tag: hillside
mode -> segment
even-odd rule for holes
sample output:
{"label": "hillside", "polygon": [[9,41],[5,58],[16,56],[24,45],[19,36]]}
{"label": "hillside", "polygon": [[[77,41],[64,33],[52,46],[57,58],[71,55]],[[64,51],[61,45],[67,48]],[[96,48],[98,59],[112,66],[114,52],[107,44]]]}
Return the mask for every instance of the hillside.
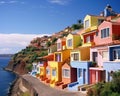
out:
{"label": "hillside", "polygon": [[74,30],[79,28],[81,27],[77,27],[76,29],[77,24],[73,24],[72,27],[68,27],[61,31],[53,34],[50,36],[44,36],[40,38],[41,37],[37,37],[32,40],[31,41],[29,45],[24,49],[23,49],[17,53],[13,55],[11,60],[10,61],[7,67],[6,66],[6,70],[12,71],[16,73],[21,75],[27,73],[32,70],[32,64],[33,62],[37,62],[37,58],[39,57],[46,56],[48,53],[48,51],[47,51],[50,46],[55,44],[55,43],[58,38],[62,38],[62,37],[66,36]]}

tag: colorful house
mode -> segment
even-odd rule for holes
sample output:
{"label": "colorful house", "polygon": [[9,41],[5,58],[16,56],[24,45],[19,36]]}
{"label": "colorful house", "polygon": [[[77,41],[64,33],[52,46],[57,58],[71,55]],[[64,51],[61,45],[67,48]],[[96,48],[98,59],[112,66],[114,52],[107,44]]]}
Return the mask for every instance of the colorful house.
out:
{"label": "colorful house", "polygon": [[94,36],[95,34],[98,30],[98,26],[103,22],[105,18],[102,16],[86,15],[86,17],[84,19],[84,31],[82,35],[83,35],[83,45],[81,46],[91,46],[95,45],[94,42]]}
{"label": "colorful house", "polygon": [[37,63],[35,62],[33,63],[32,64],[32,70],[30,74],[31,75],[35,77],[36,77],[37,71]]}
{"label": "colorful house", "polygon": [[66,45],[66,39],[64,38],[59,38],[56,43],[57,43],[57,51],[60,51],[65,49]]}
{"label": "colorful house", "polygon": [[[105,81],[105,69],[103,67],[103,62],[110,60],[108,58],[108,44],[112,43],[113,42],[115,41],[113,40],[119,39],[120,33],[120,23],[116,22],[115,21],[115,20],[112,21],[113,18],[117,18],[114,16],[110,15],[109,14],[107,18],[106,16],[106,21],[104,21],[99,25],[98,30],[98,32],[97,30],[94,36],[94,41],[96,46],[92,47],[90,51],[90,60],[93,61],[94,64],[97,64],[93,67],[88,68],[90,69],[90,82],[91,84],[103,81]],[[110,6],[105,7],[107,8]],[[106,14],[108,13],[103,13]]]}
{"label": "colorful house", "polygon": [[80,35],[76,34],[68,34],[68,36],[66,38],[66,45],[67,49],[73,49],[78,47],[79,45],[80,47],[81,41],[80,43],[81,39]]}
{"label": "colorful house", "polygon": [[70,50],[66,49],[67,50],[57,51],[59,52],[54,52],[54,61],[48,61],[48,63],[50,67],[50,77],[51,75],[50,85],[51,87],[55,87],[55,85],[58,85],[56,84],[62,81],[62,66],[66,60],[70,57]]}
{"label": "colorful house", "polygon": [[120,70],[120,41],[115,41],[109,45],[108,48],[108,61],[104,62],[103,63],[103,69],[106,70],[106,76],[105,81],[107,81],[107,82],[111,80],[112,79],[111,74],[112,73],[115,71],[116,71]]}
{"label": "colorful house", "polygon": [[90,58],[90,47],[81,47],[77,48],[71,51],[71,62],[70,63],[71,67],[78,69],[77,70],[77,81],[72,83],[68,84],[68,89],[71,90],[78,90],[78,86],[81,85],[85,84],[89,84],[89,67],[91,66],[91,62],[89,62]]}
{"label": "colorful house", "polygon": [[52,54],[42,57],[39,57],[38,60],[39,62],[38,63],[40,72],[39,70],[39,74],[41,81],[43,81],[47,79],[46,74],[46,68],[48,65],[48,61],[52,61],[54,59],[54,55]]}
{"label": "colorful house", "polygon": [[105,21],[100,25],[99,25],[98,29],[98,33],[97,31],[96,34],[94,38],[95,44],[97,45],[111,43],[112,41],[120,38],[120,22],[115,22]]}
{"label": "colorful house", "polygon": [[76,68],[72,68],[70,65],[70,58],[68,58],[65,62],[63,66],[62,67],[62,81],[56,84],[57,85],[56,88],[58,88],[63,89],[67,87],[68,85],[69,84],[73,82],[77,81],[77,69]]}
{"label": "colorful house", "polygon": [[105,70],[103,68],[103,62],[108,60],[108,54],[107,56],[108,52],[108,48],[107,45],[101,45],[97,46],[96,44],[96,46],[91,48],[90,51],[90,61],[92,61],[92,67],[89,68],[90,74],[90,84],[92,84],[106,80],[105,79]]}

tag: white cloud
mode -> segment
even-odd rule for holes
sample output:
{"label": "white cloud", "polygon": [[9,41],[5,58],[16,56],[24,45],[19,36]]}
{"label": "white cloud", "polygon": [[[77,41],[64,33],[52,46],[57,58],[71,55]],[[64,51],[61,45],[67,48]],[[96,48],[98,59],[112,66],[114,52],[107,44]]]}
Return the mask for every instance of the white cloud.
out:
{"label": "white cloud", "polygon": [[71,1],[69,0],[49,0],[50,4],[51,3],[62,5],[65,5]]}
{"label": "white cloud", "polygon": [[22,49],[24,49],[30,42],[33,38],[40,37],[44,35],[48,35],[46,34],[0,34],[0,54],[15,53],[21,50]]}
{"label": "white cloud", "polygon": [[16,0],[6,1],[2,0],[1,2],[0,0],[0,5],[7,4],[13,4],[17,3],[21,4],[25,4],[25,2],[18,1]]}

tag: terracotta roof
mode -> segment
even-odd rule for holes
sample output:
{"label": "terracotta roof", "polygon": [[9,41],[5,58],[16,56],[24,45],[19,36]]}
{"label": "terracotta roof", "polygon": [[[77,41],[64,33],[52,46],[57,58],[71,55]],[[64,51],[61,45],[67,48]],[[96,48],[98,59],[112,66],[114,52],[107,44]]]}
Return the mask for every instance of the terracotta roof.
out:
{"label": "terracotta roof", "polygon": [[97,32],[99,30],[95,29],[97,30],[87,31],[89,32],[83,32],[82,35],[84,35]]}
{"label": "terracotta roof", "polygon": [[114,40],[113,42],[104,44],[96,45],[92,46],[92,48],[96,47],[105,46],[117,45],[120,44],[120,40]]}

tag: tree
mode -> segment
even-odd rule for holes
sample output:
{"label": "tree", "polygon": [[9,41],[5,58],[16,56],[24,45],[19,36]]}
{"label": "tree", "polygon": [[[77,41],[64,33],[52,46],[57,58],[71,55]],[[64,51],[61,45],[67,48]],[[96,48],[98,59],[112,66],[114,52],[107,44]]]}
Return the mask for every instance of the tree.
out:
{"label": "tree", "polygon": [[72,27],[73,31],[74,30],[78,29],[83,28],[83,24],[81,19],[77,21],[77,24],[73,24]]}
{"label": "tree", "polygon": [[51,46],[51,42],[49,40],[46,44],[47,47]]}

